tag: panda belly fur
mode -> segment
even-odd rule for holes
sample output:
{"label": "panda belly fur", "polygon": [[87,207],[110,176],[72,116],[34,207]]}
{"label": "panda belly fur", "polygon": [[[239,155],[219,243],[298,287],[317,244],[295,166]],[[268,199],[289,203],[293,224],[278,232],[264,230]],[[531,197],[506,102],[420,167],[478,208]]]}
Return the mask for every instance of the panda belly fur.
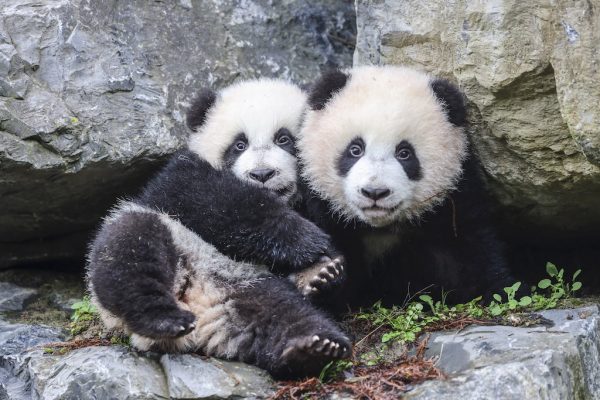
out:
{"label": "panda belly fur", "polygon": [[[88,286],[94,303],[100,311],[101,319],[107,327],[122,330],[131,335],[132,345],[138,349],[165,352],[199,352],[206,355],[251,363],[267,370],[276,377],[304,376],[317,373],[331,358],[334,353],[338,356],[347,355],[350,349],[348,340],[334,323],[303,298],[291,282],[270,273],[266,267],[230,259],[179,222],[168,215],[131,202],[122,202],[105,221],[90,254],[90,261],[95,267],[89,271]],[[122,304],[101,297],[92,282],[106,282],[107,271],[112,271],[113,279],[136,279],[126,275],[119,268],[122,258],[129,257],[136,264],[134,268],[140,274],[144,273],[144,263],[165,262],[164,269],[171,270],[169,291],[180,309],[192,312],[196,319],[192,331],[180,337],[152,338],[138,333],[117,315],[129,315],[137,310],[122,310]],[[153,318],[146,310],[141,309],[139,317]],[[126,295],[135,295],[135,288]],[[104,277],[92,276],[100,272]]]}

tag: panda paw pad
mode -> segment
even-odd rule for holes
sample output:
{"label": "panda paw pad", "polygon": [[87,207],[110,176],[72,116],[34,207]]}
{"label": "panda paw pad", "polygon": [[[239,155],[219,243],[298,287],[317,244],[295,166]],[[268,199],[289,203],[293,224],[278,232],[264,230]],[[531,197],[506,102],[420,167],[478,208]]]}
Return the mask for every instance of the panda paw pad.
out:
{"label": "panda paw pad", "polygon": [[324,292],[328,292],[341,285],[341,284],[345,279],[345,274],[342,257],[338,257],[332,260],[328,257],[324,257],[321,261],[322,266],[317,273],[310,279],[308,283],[303,289],[303,295],[309,297],[318,295]]}
{"label": "panda paw pad", "polygon": [[324,361],[326,362],[337,359],[341,359],[349,357],[351,353],[351,345],[348,339],[344,337],[337,338],[320,335],[314,335],[297,340],[283,352],[283,357],[313,359],[313,361]]}

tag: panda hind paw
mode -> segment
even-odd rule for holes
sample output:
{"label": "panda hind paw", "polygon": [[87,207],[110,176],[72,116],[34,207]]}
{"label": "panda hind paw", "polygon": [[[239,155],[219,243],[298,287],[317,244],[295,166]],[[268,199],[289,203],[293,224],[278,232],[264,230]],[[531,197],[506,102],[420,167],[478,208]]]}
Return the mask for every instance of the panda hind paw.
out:
{"label": "panda hind paw", "polygon": [[352,352],[352,346],[350,342],[346,337],[339,335],[316,334],[314,335],[294,339],[290,342],[287,348],[283,351],[282,356],[284,363],[290,370],[295,371],[295,375],[306,376],[318,374],[325,365],[330,362],[336,360],[350,357]]}
{"label": "panda hind paw", "polygon": [[183,310],[178,310],[175,312],[171,312],[156,316],[152,318],[140,329],[134,329],[134,332],[147,337],[158,339],[170,339],[185,336],[194,330],[196,326],[196,319],[193,313]]}

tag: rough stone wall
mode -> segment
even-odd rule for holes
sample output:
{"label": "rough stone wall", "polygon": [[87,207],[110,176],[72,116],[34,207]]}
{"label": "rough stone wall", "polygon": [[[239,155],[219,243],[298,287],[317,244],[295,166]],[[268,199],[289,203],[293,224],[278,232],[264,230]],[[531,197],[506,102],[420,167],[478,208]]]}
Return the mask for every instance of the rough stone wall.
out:
{"label": "rough stone wall", "polygon": [[85,245],[98,221],[118,195],[134,191],[160,162],[183,144],[186,134],[181,121],[194,91],[204,86],[219,87],[240,78],[263,76],[283,76],[307,84],[326,66],[348,66],[351,62],[355,30],[354,6],[351,1],[228,0],[130,1],[104,0],[12,0],[0,2],[0,268],[23,263],[83,255]]}
{"label": "rough stone wall", "polygon": [[485,168],[490,186],[501,203],[507,206],[507,216],[521,228],[539,233],[538,226],[551,227],[553,234],[580,231],[598,231],[600,221],[600,0],[504,0],[482,1],[458,0],[433,0],[425,2],[414,0],[357,0],[357,47],[354,58],[355,64],[409,64],[457,82],[467,95],[470,107],[472,140]]}

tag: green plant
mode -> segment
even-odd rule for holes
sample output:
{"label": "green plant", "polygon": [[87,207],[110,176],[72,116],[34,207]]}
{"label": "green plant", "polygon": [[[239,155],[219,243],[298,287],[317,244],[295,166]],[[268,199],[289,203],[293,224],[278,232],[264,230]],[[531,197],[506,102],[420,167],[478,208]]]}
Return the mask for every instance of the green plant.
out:
{"label": "green plant", "polygon": [[382,335],[381,342],[386,343],[392,341],[409,342],[413,342],[422,331],[424,327],[438,321],[439,317],[425,312],[423,304],[415,301],[410,303],[404,308],[394,306],[390,308],[383,307],[380,302],[375,303],[369,312],[358,314],[357,319],[366,319],[374,325],[387,327],[387,331]]}
{"label": "green plant", "polygon": [[[448,306],[446,302],[447,292],[442,292],[440,300],[436,301],[428,294],[422,294],[418,297],[419,301],[410,302],[403,308],[395,306],[388,308],[382,306],[380,302],[375,303],[371,309],[357,314],[355,318],[369,321],[377,330],[384,327],[381,342],[385,344],[394,341],[405,343],[414,342],[419,335],[426,328],[435,324],[439,325],[455,320],[469,318],[477,320],[503,317],[511,313],[543,310],[557,307],[560,301],[570,297],[583,286],[581,282],[576,280],[582,271],[578,269],[573,275],[571,282],[565,282],[563,269],[558,270],[554,264],[547,263],[546,268],[549,278],[542,279],[532,290],[531,295],[526,295],[518,298],[518,292],[521,287],[521,282],[516,282],[512,285],[503,289],[505,295],[494,294],[493,299],[488,306],[481,305],[482,296],[465,303]],[[377,363],[378,355],[370,352],[363,354],[364,361],[368,364]]]}
{"label": "green plant", "polygon": [[89,296],[84,296],[82,300],[75,303],[71,306],[73,313],[71,319],[74,323],[82,320],[88,320],[92,318],[97,312],[96,308],[91,302]]}
{"label": "green plant", "polygon": [[70,330],[72,335],[76,335],[84,331],[88,328],[98,315],[98,311],[91,302],[89,296],[84,296],[82,300],[75,303],[70,307],[73,311],[71,317],[71,323]]}
{"label": "green plant", "polygon": [[529,306],[532,302],[532,298],[529,296],[524,296],[517,300],[516,296],[522,282],[517,282],[512,285],[503,289],[507,297],[506,301],[504,303],[502,296],[498,294],[493,295],[494,300],[490,304],[488,307],[488,311],[491,316],[498,316],[510,311],[514,311],[521,308]]}
{"label": "green plant", "polygon": [[546,271],[550,278],[542,279],[537,286],[532,287],[532,309],[537,310],[542,310],[554,308],[558,305],[559,301],[568,298],[573,297],[574,294],[581,289],[582,283],[576,280],[581,273],[581,269],[575,271],[570,282],[565,282],[564,277],[564,269],[559,269],[552,263],[548,262],[546,265]]}
{"label": "green plant", "polygon": [[333,380],[339,376],[343,372],[349,369],[354,366],[354,362],[347,360],[335,360],[337,361],[332,361],[327,364],[321,371],[318,379],[322,382],[327,382]]}

